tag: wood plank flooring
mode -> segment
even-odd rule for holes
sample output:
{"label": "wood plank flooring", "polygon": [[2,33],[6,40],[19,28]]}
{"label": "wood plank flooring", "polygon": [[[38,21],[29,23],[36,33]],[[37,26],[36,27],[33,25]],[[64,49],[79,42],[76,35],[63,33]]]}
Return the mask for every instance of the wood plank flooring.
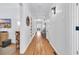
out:
{"label": "wood plank flooring", "polygon": [[26,50],[24,54],[27,55],[57,55],[57,54],[53,48],[50,44],[48,40],[49,39],[47,39],[44,37],[43,37],[41,32],[37,32],[33,38],[31,42]]}
{"label": "wood plank flooring", "polygon": [[0,47],[0,55],[19,55],[19,49],[16,49],[16,44],[12,44],[4,48]]}

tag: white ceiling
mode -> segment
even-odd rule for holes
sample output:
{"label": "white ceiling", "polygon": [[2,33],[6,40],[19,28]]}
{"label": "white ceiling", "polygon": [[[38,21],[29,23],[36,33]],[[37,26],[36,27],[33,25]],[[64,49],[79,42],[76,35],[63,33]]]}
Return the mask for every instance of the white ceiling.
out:
{"label": "white ceiling", "polygon": [[28,6],[29,10],[31,13],[32,17],[37,19],[39,18],[43,18],[46,17],[44,16],[49,17],[49,13],[52,5],[54,4],[51,3],[29,3]]}
{"label": "white ceiling", "polygon": [[[39,19],[43,19],[44,17],[48,18],[49,16],[49,14],[51,11],[52,6],[56,6],[57,5],[54,3],[27,3],[26,9],[27,8],[28,8],[32,16],[32,18]],[[15,8],[19,7],[19,3],[0,3],[0,9],[1,7],[4,8]],[[59,6],[61,4],[57,4]]]}

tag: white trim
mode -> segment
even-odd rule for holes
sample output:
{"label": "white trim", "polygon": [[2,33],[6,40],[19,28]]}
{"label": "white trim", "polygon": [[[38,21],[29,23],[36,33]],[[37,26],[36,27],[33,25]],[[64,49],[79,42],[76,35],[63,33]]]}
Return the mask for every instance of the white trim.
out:
{"label": "white trim", "polygon": [[[58,55],[62,55],[62,53],[59,53],[56,49],[54,45],[55,44],[51,44],[53,43],[49,40],[49,42],[55,51]],[[48,39],[48,38],[47,37],[47,39]]]}
{"label": "white trim", "polygon": [[30,39],[30,40],[26,46],[26,47],[23,52],[24,53],[20,53],[20,54],[24,54],[25,52],[32,40],[35,35],[35,32],[34,34]]}
{"label": "white trim", "polygon": [[[74,32],[73,25],[73,21],[74,23],[73,19],[75,18],[71,18],[72,20],[72,54],[74,54],[73,49],[73,41],[74,43],[73,39],[74,37],[73,30]],[[72,7],[72,12],[73,11],[73,7],[74,6],[70,6]],[[73,16],[73,12],[72,13],[72,17]]]}

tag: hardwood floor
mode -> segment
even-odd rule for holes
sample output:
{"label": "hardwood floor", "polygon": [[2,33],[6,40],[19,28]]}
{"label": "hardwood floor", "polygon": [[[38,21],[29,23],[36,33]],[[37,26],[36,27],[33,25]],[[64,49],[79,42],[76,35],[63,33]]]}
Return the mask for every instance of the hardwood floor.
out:
{"label": "hardwood floor", "polygon": [[57,55],[57,54],[53,48],[50,44],[48,40],[49,39],[47,39],[44,37],[43,37],[41,32],[37,32],[33,38],[31,42],[26,50],[24,54],[27,55]]}
{"label": "hardwood floor", "polygon": [[4,48],[0,47],[0,55],[19,55],[19,49],[16,49],[16,44],[12,44]]}
{"label": "hardwood floor", "polygon": [[13,54],[11,55],[19,55],[20,53],[19,49],[16,49],[16,45],[14,44],[12,44],[8,47],[13,48],[15,48],[15,50]]}

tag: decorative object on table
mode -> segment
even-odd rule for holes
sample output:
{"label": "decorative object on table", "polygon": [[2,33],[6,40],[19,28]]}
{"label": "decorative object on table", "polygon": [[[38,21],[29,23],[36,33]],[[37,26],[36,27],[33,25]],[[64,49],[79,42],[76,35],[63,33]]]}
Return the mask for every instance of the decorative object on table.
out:
{"label": "decorative object on table", "polygon": [[11,28],[11,19],[9,18],[5,19],[0,19],[0,28]]}

